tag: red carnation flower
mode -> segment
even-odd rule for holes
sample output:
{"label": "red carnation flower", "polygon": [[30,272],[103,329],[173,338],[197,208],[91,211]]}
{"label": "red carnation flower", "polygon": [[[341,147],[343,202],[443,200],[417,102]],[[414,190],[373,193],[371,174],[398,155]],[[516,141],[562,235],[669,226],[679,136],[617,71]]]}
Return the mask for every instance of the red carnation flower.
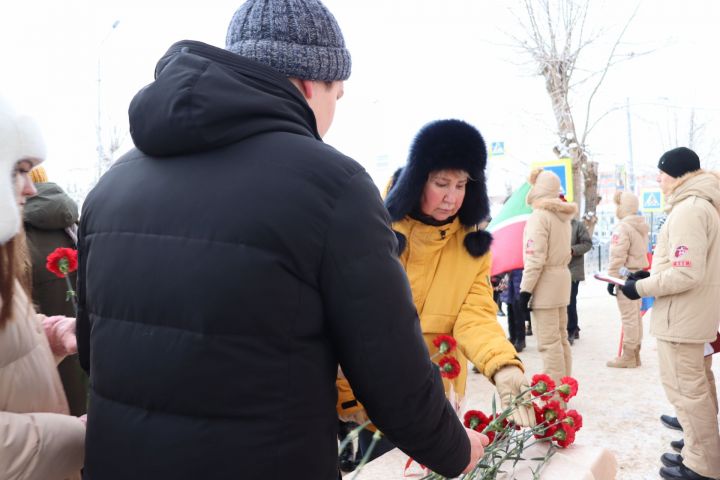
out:
{"label": "red carnation flower", "polygon": [[575,430],[571,426],[566,423],[561,423],[559,427],[553,435],[552,438],[557,444],[559,447],[566,448],[575,441]]}
{"label": "red carnation flower", "polygon": [[572,377],[568,376],[561,378],[561,384],[557,390],[562,399],[566,402],[577,394],[578,388],[578,382]]}
{"label": "red carnation flower", "polygon": [[566,412],[566,416],[563,420],[563,422],[568,424],[573,427],[576,432],[580,430],[583,425],[583,420],[581,415],[575,410],[569,410]]}
{"label": "red carnation flower", "polygon": [[544,374],[537,374],[532,377],[532,381],[531,385],[532,389],[532,396],[539,396],[543,399],[547,399],[551,398],[551,394],[548,394],[548,392],[552,392],[555,388],[555,383],[548,375]]}
{"label": "red carnation flower", "polygon": [[446,354],[452,352],[455,348],[457,344],[456,340],[452,336],[444,334],[436,336],[432,343],[438,348],[440,354]]}
{"label": "red carnation flower", "polygon": [[57,248],[47,256],[46,268],[58,277],[63,278],[76,270],[78,265],[77,256],[77,250],[69,248]]}
{"label": "red carnation flower", "polygon": [[455,357],[445,356],[439,362],[440,371],[442,376],[448,379],[454,379],[459,375],[461,366]]}
{"label": "red carnation flower", "polygon": [[464,414],[464,425],[468,428],[480,431],[489,423],[489,419],[482,411],[476,410],[470,410]]}
{"label": "red carnation flower", "polygon": [[549,401],[542,409],[542,415],[544,419],[550,424],[560,421],[564,419],[566,415],[565,411],[562,409],[558,401]]}

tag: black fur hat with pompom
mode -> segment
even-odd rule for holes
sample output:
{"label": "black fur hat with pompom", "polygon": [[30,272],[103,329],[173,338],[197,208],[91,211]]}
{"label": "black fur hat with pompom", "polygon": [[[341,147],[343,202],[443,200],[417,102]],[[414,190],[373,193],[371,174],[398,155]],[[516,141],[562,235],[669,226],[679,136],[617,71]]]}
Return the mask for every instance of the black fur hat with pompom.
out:
{"label": "black fur hat with pompom", "polygon": [[[413,211],[418,207],[424,187],[431,172],[442,170],[462,170],[468,173],[470,177],[466,187],[465,197],[458,213],[459,221],[466,227],[475,229],[480,222],[488,218],[490,212],[485,177],[485,169],[487,161],[487,149],[483,138],[476,128],[461,120],[450,119],[434,121],[424,126],[416,136],[411,147],[406,166],[402,168],[389,190],[385,203],[392,221],[398,221]],[[488,250],[491,240],[490,234],[481,230],[468,233],[465,239],[465,246],[472,256],[481,256]]]}

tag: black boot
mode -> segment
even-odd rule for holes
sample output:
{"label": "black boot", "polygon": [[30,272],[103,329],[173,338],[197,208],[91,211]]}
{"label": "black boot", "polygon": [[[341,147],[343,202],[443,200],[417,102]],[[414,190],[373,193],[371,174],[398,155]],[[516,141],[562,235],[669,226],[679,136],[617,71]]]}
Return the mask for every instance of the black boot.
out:
{"label": "black boot", "polygon": [[521,352],[526,348],[526,344],[524,339],[520,340],[516,340],[516,341],[512,343],[517,353]]}
{"label": "black boot", "polygon": [[677,418],[678,417],[674,417],[667,415],[661,415],[660,419],[663,425],[668,428],[682,431],[683,429]]}
{"label": "black boot", "polygon": [[672,467],[682,465],[682,456],[678,454],[670,453],[664,453],[661,457],[661,461],[665,467]]}
{"label": "black boot", "polygon": [[673,449],[679,453],[680,453],[682,449],[684,446],[684,439],[679,440],[672,441],[671,440],[670,445]]}
{"label": "black boot", "polygon": [[662,467],[659,472],[660,476],[664,479],[673,480],[714,480],[711,478],[700,475],[685,466],[681,464],[681,465],[669,467]]}

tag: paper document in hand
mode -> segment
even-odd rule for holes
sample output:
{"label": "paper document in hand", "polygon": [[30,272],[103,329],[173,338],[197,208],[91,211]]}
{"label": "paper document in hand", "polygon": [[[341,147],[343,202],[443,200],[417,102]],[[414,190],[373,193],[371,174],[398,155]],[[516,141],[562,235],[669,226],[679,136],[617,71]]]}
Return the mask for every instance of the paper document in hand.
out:
{"label": "paper document in hand", "polygon": [[603,281],[614,284],[620,286],[624,286],[626,282],[622,279],[617,277],[611,276],[604,272],[598,272],[594,274],[594,278]]}
{"label": "paper document in hand", "polygon": [[704,356],[708,356],[716,353],[720,351],[720,332],[718,332],[716,338],[713,342],[704,344]]}

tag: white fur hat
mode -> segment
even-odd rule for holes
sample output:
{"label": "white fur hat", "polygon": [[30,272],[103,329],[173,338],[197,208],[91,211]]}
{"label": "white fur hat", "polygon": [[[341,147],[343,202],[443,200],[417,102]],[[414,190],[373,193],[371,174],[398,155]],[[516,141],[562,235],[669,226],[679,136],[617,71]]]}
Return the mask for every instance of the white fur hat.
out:
{"label": "white fur hat", "polygon": [[12,183],[12,172],[18,160],[29,160],[35,167],[45,159],[46,151],[43,139],[37,124],[29,117],[17,115],[10,105],[0,98],[0,244],[4,244],[18,232],[21,219],[17,208],[14,187]]}

